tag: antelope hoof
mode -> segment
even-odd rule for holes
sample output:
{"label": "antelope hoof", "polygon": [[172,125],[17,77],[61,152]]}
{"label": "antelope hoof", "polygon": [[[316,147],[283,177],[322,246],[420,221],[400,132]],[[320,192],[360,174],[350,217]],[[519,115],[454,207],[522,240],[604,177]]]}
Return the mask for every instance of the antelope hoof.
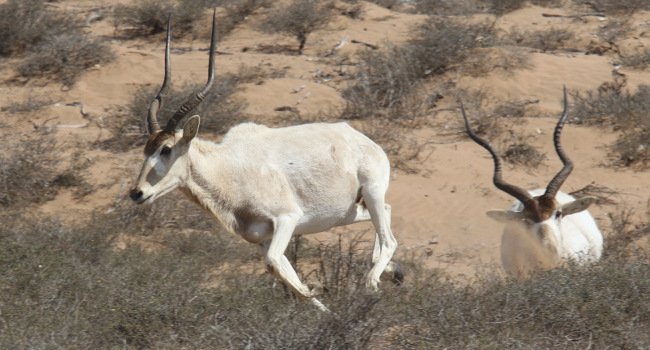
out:
{"label": "antelope hoof", "polygon": [[394,268],[392,280],[393,283],[398,286],[402,284],[404,280],[404,273],[401,267],[398,263],[394,263]]}

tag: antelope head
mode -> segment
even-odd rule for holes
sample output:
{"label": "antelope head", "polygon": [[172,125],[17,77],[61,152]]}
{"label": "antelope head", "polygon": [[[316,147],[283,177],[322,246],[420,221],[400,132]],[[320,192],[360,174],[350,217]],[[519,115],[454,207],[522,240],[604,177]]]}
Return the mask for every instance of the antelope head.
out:
{"label": "antelope head", "polygon": [[167,29],[165,55],[165,74],[161,89],[151,103],[146,120],[146,125],[149,136],[144,149],[145,159],[135,186],[130,192],[130,197],[139,204],[152,202],[157,198],[177,188],[189,175],[189,161],[187,155],[190,143],[198,133],[200,119],[198,115],[188,116],[203,100],[213,84],[215,72],[216,28],[216,11],[212,20],[212,33],[209,56],[208,80],[204,88],[186,101],[181,106],[168,121],[164,129],[161,129],[157,119],[157,114],[169,89],[171,69],[170,62],[171,18],[169,19]]}
{"label": "antelope head", "polygon": [[534,196],[528,191],[518,186],[505,182],[502,178],[502,171],[500,159],[490,143],[476,135],[470,125],[463,106],[461,102],[461,110],[467,133],[471,139],[487,150],[492,156],[494,163],[493,183],[497,188],[515,198],[521,203],[521,211],[507,210],[491,210],[486,213],[489,217],[500,222],[522,224],[531,232],[535,233],[544,245],[552,248],[557,247],[557,238],[561,235],[560,224],[563,217],[586,210],[596,199],[592,197],[585,197],[561,204],[555,199],[558,191],[573,169],[573,164],[562,148],[560,138],[563,127],[568,115],[567,96],[566,87],[564,87],[563,112],[554,130],[553,139],[556,152],[563,164],[562,168],[550,181],[541,195]]}

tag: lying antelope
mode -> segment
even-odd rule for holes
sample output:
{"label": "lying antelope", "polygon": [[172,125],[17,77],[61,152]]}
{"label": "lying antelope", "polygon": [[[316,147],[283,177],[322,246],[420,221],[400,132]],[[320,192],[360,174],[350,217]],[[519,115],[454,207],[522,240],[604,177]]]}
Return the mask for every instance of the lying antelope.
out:
{"label": "lying antelope", "polygon": [[213,14],[212,35],[209,56],[208,80],[203,89],[184,103],[161,130],[157,118],[157,113],[168,90],[170,75],[170,48],[171,24],[167,29],[164,79],[161,89],[150,105],[146,121],[149,137],[144,149],[145,159],[135,186],[130,192],[130,197],[137,203],[149,203],[177,188],[193,201],[213,214],[226,229],[263,248],[268,269],[299,295],[309,299],[322,310],[328,310],[302,282],[284,254],[292,236],[324,231],[337,226],[371,220],[376,230],[375,241],[372,257],[373,265],[367,277],[366,287],[376,291],[382,272],[392,273],[395,282],[400,282],[403,277],[398,265],[390,261],[398,244],[390,229],[390,206],[384,202],[389,183],[390,165],[386,154],[377,144],[345,123],[318,123],[280,128],[272,128],[252,123],[244,123],[233,128],[226,134],[221,143],[214,143],[197,137],[201,117],[188,114],[201,103],[214,81],[215,69],[216,27]]}
{"label": "lying antelope", "polygon": [[501,255],[503,267],[508,274],[517,277],[524,277],[534,270],[551,267],[570,260],[583,264],[596,261],[600,258],[603,247],[603,237],[590,213],[586,210],[596,199],[592,197],[584,197],[579,199],[558,190],[574,168],[573,164],[564,151],[560,142],[561,132],[568,115],[566,87],[564,90],[563,113],[555,128],[553,138],[556,152],[563,163],[563,167],[545,188],[528,191],[502,180],[500,160],[495,151],[489,143],[475,134],[470,125],[461,103],[461,110],[468,136],[491,154],[494,162],[493,184],[499,189],[517,199],[509,210],[492,210],[487,212],[488,217],[507,224],[502,236]]}

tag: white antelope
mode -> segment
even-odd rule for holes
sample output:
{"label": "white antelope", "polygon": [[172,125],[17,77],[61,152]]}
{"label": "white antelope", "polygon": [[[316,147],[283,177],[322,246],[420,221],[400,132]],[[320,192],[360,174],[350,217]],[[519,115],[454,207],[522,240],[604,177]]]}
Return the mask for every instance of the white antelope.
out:
{"label": "white antelope", "polygon": [[553,138],[556,151],[564,166],[549,183],[547,187],[529,191],[503,181],[501,177],[501,164],[498,156],[490,144],[475,134],[469,123],[462,104],[461,109],[468,135],[491,154],[494,162],[494,171],[493,182],[496,187],[517,199],[509,210],[492,210],[487,212],[488,217],[507,224],[502,236],[501,255],[503,267],[508,274],[517,277],[526,277],[531,271],[552,267],[571,260],[581,265],[596,261],[600,258],[603,247],[603,237],[590,213],[586,210],[596,199],[592,197],[584,197],[579,199],[558,190],[574,168],[573,164],[562,148],[560,141],[561,132],[568,115],[566,87],[564,90],[564,111],[555,128]]}
{"label": "white antelope", "polygon": [[372,257],[373,265],[367,276],[366,286],[375,291],[383,271],[391,274],[395,282],[401,282],[403,275],[398,265],[390,261],[398,244],[390,229],[391,207],[385,203],[385,195],[389,184],[390,166],[387,156],[380,146],[345,123],[318,123],[280,128],[272,128],[252,123],[245,123],[232,128],[219,144],[196,137],[199,128],[200,116],[187,114],[201,103],[213,83],[215,67],[216,28],[213,14],[211,43],[209,57],[208,81],[201,91],[187,100],[174,114],[162,130],[158,124],[157,113],[168,90],[170,75],[170,27],[168,23],[165,56],[165,77],[160,91],[151,104],[146,121],[149,137],[144,149],[145,159],[135,186],[130,192],[130,197],[137,203],[149,203],[177,188],[193,201],[213,214],[226,229],[263,248],[267,268],[299,295],[309,299],[322,310],[328,310],[301,281],[284,253],[293,235],[321,232],[337,226],[371,220],[376,230],[375,242]]}

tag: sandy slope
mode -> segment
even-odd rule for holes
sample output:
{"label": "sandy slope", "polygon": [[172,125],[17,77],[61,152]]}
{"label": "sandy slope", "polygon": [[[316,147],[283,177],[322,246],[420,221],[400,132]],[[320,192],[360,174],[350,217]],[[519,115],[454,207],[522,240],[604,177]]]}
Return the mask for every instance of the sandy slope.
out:
{"label": "sandy slope", "polygon": [[[424,171],[418,174],[406,174],[395,170],[387,201],[393,205],[393,229],[400,243],[399,254],[404,257],[413,254],[425,256],[428,266],[442,268],[454,274],[473,274],[482,267],[498,264],[501,226],[488,219],[483,213],[488,209],[508,207],[512,199],[491,185],[492,162],[483,149],[465,139],[455,142],[442,141],[439,130],[420,130],[419,137],[434,140],[429,157],[415,165]],[[58,128],[58,136],[74,148],[83,150],[92,163],[87,179],[101,189],[80,200],[65,192],[42,208],[45,212],[83,217],[90,209],[108,206],[117,198],[123,198],[140,166],[141,150],[136,149],[123,155],[91,149],[91,142],[108,136],[108,131],[100,126],[110,123],[110,109],[117,105],[127,105],[139,85],[159,85],[163,70],[163,46],[159,37],[154,40],[110,41],[118,58],[113,62],[88,71],[71,90],[65,91],[51,84],[43,86],[30,82],[23,86],[0,84],[0,105],[6,105],[14,99],[25,99],[34,94],[47,94],[57,103],[29,116],[29,120],[2,115],[3,123],[13,126],[15,130],[30,134],[33,123]],[[254,15],[220,42],[220,50],[230,54],[218,56],[218,73],[235,73],[243,66],[285,71],[284,78],[266,79],[263,84],[248,84],[238,93],[248,104],[246,112],[252,120],[270,120],[278,115],[276,107],[293,106],[303,115],[313,115],[337,109],[343,104],[341,79],[325,80],[320,78],[341,69],[353,69],[329,64],[335,60],[321,59],[322,54],[340,43],[345,44],[334,55],[351,55],[362,46],[349,41],[353,39],[375,44],[398,43],[408,38],[409,28],[425,17],[393,12],[365,2],[365,13],[361,21],[340,16],[328,27],[311,35],[304,56],[260,53],[254,49],[262,45],[294,45],[293,38],[261,34],[253,29]],[[517,99],[538,99],[537,109],[547,115],[560,115],[562,84],[573,90],[593,89],[612,79],[613,57],[586,55],[578,52],[544,53],[531,52],[528,67],[507,74],[497,71],[481,78],[457,76],[457,86],[470,89],[483,88],[494,101]],[[595,206],[592,212],[603,227],[609,226],[608,214],[624,208],[634,208],[639,215],[645,211],[649,199],[650,177],[648,173],[606,166],[608,147],[615,139],[615,133],[608,129],[569,125],[563,135],[565,149],[575,161],[576,168],[562,190],[573,191],[591,183],[606,186],[618,192],[614,199],[617,205]],[[510,181],[526,187],[544,186],[561,166],[552,149],[551,136],[554,118],[529,118],[520,131],[535,135],[533,142],[548,158],[536,169],[506,167],[504,177]],[[529,7],[504,16],[497,21],[498,28],[505,31],[520,28],[531,30],[562,25],[577,32],[581,41],[588,40],[601,21],[590,17],[585,22],[563,19],[540,17],[543,12],[567,14],[571,9],[548,9]],[[174,83],[181,85],[187,82],[204,80],[207,58],[204,40],[175,41],[173,59]],[[85,10],[110,7],[112,1],[80,1],[66,0],[59,5]],[[632,71],[622,68],[630,88],[650,81],[650,71]],[[90,27],[98,35],[110,37],[113,31],[107,18]],[[459,114],[444,111],[437,116],[446,119],[451,127],[460,128]],[[650,13],[636,15],[634,20],[648,32]],[[629,45],[648,45],[648,35],[635,37],[632,33]],[[82,116],[79,107],[65,105],[73,102],[82,102],[89,117]],[[319,240],[333,239],[330,232],[313,237]],[[4,63],[2,77],[10,75],[10,63]],[[359,229],[369,228],[368,224],[358,224]]]}

